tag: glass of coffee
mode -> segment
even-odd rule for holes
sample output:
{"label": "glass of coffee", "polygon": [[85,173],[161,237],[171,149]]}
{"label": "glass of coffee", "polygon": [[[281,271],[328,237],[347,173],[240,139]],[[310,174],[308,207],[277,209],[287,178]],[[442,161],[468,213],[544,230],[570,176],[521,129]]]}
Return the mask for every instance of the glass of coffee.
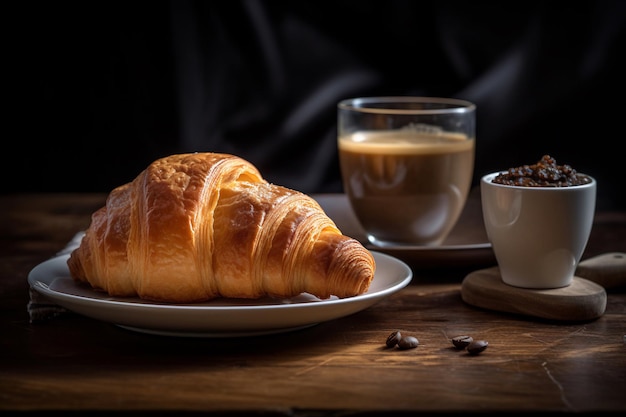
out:
{"label": "glass of coffee", "polygon": [[475,103],[451,98],[413,97],[396,97],[370,97],[346,99],[338,103],[338,147],[343,186],[355,215],[365,232],[370,243],[380,247],[403,246],[440,246],[456,223],[466,202],[473,176],[475,152]]}

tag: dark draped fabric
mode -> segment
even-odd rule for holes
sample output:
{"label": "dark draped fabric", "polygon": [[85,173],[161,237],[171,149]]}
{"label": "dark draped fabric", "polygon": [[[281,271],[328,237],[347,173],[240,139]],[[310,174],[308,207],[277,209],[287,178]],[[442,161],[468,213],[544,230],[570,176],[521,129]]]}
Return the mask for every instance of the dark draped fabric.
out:
{"label": "dark draped fabric", "polygon": [[450,96],[474,101],[478,107],[475,185],[483,173],[537,161],[545,153],[599,179],[599,208],[626,208],[626,195],[623,148],[626,116],[626,1],[543,2],[453,1],[441,2],[387,0],[283,1],[95,1],[15,3],[4,16],[12,20],[9,64],[16,72],[6,81],[17,94],[12,102],[14,130],[4,138],[13,144],[8,168],[15,175],[29,173],[37,180],[12,179],[2,192],[33,191],[106,191],[133,178],[153,159],[173,153],[201,151],[229,152],[251,160],[269,181],[310,193],[341,191],[336,145],[336,102],[347,97],[374,95]]}

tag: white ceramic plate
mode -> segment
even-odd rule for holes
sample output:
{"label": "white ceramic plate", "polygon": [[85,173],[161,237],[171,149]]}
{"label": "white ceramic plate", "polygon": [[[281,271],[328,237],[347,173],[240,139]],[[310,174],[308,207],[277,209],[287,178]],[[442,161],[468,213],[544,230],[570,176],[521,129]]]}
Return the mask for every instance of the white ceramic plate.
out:
{"label": "white ceramic plate", "polygon": [[131,330],[162,335],[194,337],[234,337],[278,333],[304,328],[323,322],[343,317],[365,309],[408,285],[412,278],[412,271],[405,263],[387,254],[373,252],[377,265],[376,273],[368,291],[362,295],[341,299],[334,297],[323,300],[306,293],[289,299],[264,298],[260,300],[220,299],[204,303],[175,305],[151,302],[135,298],[110,297],[105,293],[92,290],[89,286],[74,282],[69,273],[67,262],[69,255],[58,256],[42,263],[31,270],[28,277],[29,286],[47,299],[71,311],[99,320],[112,323]]}
{"label": "white ceramic plate", "polygon": [[364,231],[357,220],[345,194],[318,194],[313,196],[343,233],[358,240],[369,249],[388,254],[408,263],[413,268],[463,267],[496,264],[495,257],[484,227],[479,190],[478,186],[470,194],[459,220],[442,245],[434,247],[430,246],[408,246],[376,247],[368,242]]}

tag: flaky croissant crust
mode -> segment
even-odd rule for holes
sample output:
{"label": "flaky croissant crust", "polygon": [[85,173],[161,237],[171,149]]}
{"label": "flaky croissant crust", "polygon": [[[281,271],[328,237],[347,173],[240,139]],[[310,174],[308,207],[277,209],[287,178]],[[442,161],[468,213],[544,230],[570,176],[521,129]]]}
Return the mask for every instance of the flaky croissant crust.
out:
{"label": "flaky croissant crust", "polygon": [[334,295],[340,298],[358,295],[367,291],[374,276],[375,262],[371,253],[356,240],[343,235],[314,199],[300,192],[268,183],[251,163],[234,155],[214,153],[191,153],[173,155],[154,161],[131,182],[114,189],[109,195],[105,206],[93,213],[91,222],[79,247],[71,253],[68,264],[71,275],[77,281],[84,282],[113,296],[137,296],[143,299],[176,303],[193,303],[223,297],[233,298],[290,297],[306,292],[323,299]]}

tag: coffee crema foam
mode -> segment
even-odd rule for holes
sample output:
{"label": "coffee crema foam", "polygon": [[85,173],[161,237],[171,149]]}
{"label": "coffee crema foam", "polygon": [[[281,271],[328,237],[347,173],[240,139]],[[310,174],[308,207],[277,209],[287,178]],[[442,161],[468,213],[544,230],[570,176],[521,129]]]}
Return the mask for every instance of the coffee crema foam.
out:
{"label": "coffee crema foam", "polygon": [[431,154],[470,151],[474,150],[474,140],[463,134],[449,132],[437,134],[427,134],[419,133],[408,130],[392,130],[388,131],[370,131],[358,132],[339,138],[339,150],[369,154]]}

